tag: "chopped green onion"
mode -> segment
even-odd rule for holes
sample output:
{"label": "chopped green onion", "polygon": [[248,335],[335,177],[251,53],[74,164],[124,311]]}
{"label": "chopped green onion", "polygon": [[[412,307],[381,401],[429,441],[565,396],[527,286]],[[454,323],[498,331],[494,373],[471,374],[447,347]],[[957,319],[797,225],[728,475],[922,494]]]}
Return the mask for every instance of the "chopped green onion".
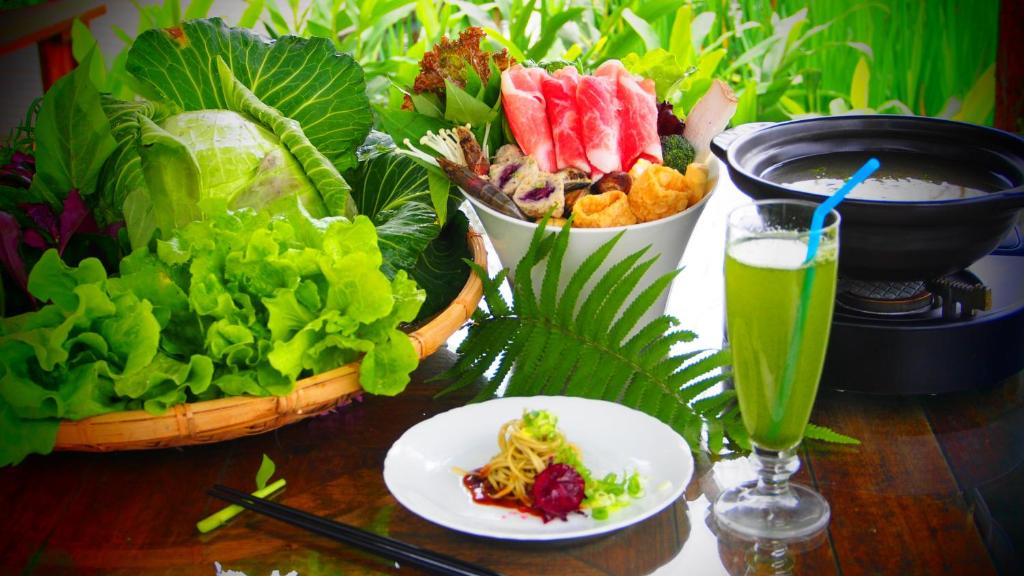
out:
{"label": "chopped green onion", "polygon": [[[207,533],[219,527],[246,509],[237,505],[230,505],[197,522],[196,526],[200,533]],[[261,489],[251,493],[254,497],[265,498],[284,488],[286,484],[286,480],[282,478]]]}

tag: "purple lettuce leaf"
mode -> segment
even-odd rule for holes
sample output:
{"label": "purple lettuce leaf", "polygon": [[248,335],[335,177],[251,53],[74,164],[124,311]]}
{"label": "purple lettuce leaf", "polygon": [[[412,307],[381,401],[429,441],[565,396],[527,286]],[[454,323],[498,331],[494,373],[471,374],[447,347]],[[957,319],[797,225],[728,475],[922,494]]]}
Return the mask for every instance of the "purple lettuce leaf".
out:
{"label": "purple lettuce leaf", "polygon": [[21,229],[16,219],[7,212],[0,212],[0,263],[20,287],[27,292],[27,272],[19,250],[21,242]]}
{"label": "purple lettuce leaf", "polygon": [[55,242],[59,234],[59,225],[57,217],[48,205],[40,203],[25,203],[20,206],[26,215],[29,216],[39,230],[49,236],[51,242]]}
{"label": "purple lettuce leaf", "polygon": [[58,254],[62,255],[71,237],[77,232],[89,233],[98,231],[97,225],[77,189],[72,189],[65,199],[59,222],[58,243]]}

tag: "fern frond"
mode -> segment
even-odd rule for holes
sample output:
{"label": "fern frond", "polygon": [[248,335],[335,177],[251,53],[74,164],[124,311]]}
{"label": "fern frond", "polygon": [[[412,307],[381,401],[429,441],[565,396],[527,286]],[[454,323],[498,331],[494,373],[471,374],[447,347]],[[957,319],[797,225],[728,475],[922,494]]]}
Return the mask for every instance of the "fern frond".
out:
{"label": "fern frond", "polygon": [[564,223],[562,233],[557,235],[551,252],[548,258],[542,285],[540,306],[540,310],[554,310],[556,305],[557,291],[561,276],[563,258],[568,246],[569,234],[564,233],[571,225],[571,218]]}
{"label": "fern frond", "polygon": [[642,277],[655,262],[656,258],[652,258],[639,263],[623,275],[604,297],[593,319],[592,324],[588,326],[592,333],[597,335],[599,339],[610,344],[617,345],[623,340],[624,334],[616,339],[614,334],[609,329],[614,318],[622,308],[626,300]]}
{"label": "fern frond", "polygon": [[[715,389],[729,377],[729,350],[702,350],[671,354],[674,345],[695,340],[695,333],[679,328],[677,319],[663,315],[640,327],[638,323],[673,282],[678,270],[664,275],[630,299],[655,259],[642,260],[648,249],[637,250],[599,273],[622,234],[617,235],[584,259],[559,295],[563,261],[570,242],[569,224],[556,233],[546,233],[546,218],[536,228],[529,248],[514,270],[511,305],[502,298],[499,289],[506,276],[505,269],[491,280],[480,267],[470,264],[482,280],[489,312],[474,316],[475,323],[458,349],[459,356],[454,366],[440,377],[454,380],[443,393],[473,385],[492,368],[496,370],[487,383],[478,390],[477,399],[489,398],[507,380],[506,396],[563,395],[612,400],[654,416],[678,431],[694,450],[719,451],[727,441],[743,450],[751,447],[740,413],[734,390]],[[806,436],[836,441],[853,440],[834,432],[810,425]],[[535,288],[533,274],[538,265],[545,268],[538,295]]]}
{"label": "fern frond", "polygon": [[489,278],[486,271],[474,261],[466,259],[463,260],[481,280],[483,288],[483,294],[491,315],[499,317],[511,315],[512,311],[508,304],[500,292],[500,285],[504,282],[507,275],[507,269],[502,269],[494,279]]}
{"label": "fern frond", "polygon": [[699,413],[706,416],[718,416],[725,408],[729,406],[735,401],[736,395],[734,390],[725,390],[715,394],[708,396],[696,401],[692,404],[693,408]]}
{"label": "fern frond", "polygon": [[816,425],[812,423],[808,423],[804,433],[805,438],[820,440],[833,443],[852,445],[859,445],[860,441],[855,438],[836,432],[827,427]]}
{"label": "fern frond", "polygon": [[[565,339],[557,336],[549,339],[548,348],[545,352],[540,364],[533,373],[524,376],[524,382],[509,383],[515,388],[523,390],[523,396],[530,396],[542,394],[544,389],[552,374],[556,372],[561,363],[571,362],[575,363],[576,358],[573,353],[578,353],[580,347],[574,346]],[[513,374],[514,379],[519,375]]]}
{"label": "fern frond", "polygon": [[580,333],[590,333],[600,337],[589,325],[595,317],[598,311],[605,303],[611,291],[636,264],[648,249],[644,248],[629,255],[608,269],[585,298],[575,319],[574,326],[575,330]]}
{"label": "fern frond", "polygon": [[620,232],[610,240],[601,246],[584,260],[578,269],[574,272],[559,301],[557,312],[555,319],[556,323],[561,326],[569,326],[574,316],[578,299],[585,285],[595,273],[624,234]]}
{"label": "fern frond", "polygon": [[661,337],[669,330],[678,325],[678,320],[670,316],[662,315],[652,321],[641,329],[632,337],[628,340],[623,348],[629,354],[634,354],[644,349],[657,339]]}
{"label": "fern frond", "polygon": [[526,341],[520,354],[516,359],[516,365],[509,386],[524,387],[535,378],[536,371],[541,363],[549,346],[549,342],[555,338],[549,330],[536,329],[536,326],[530,339]]}
{"label": "fern frond", "polygon": [[651,308],[663,292],[666,291],[680,270],[674,270],[658,278],[635,298],[611,330],[611,341],[619,343],[633,328],[646,311]]}

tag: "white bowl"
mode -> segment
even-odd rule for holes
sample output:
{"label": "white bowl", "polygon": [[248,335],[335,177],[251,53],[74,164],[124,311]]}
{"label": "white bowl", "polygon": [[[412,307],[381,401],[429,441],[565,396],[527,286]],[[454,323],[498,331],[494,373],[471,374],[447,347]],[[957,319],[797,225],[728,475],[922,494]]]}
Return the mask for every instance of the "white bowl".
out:
{"label": "white bowl", "polygon": [[[559,290],[563,290],[574,272],[588,256],[620,232],[625,232],[599,270],[584,288],[584,295],[590,291],[606,270],[627,256],[646,246],[650,246],[644,258],[659,256],[643,276],[630,296],[635,298],[658,278],[678,267],[690,237],[707,202],[718,184],[719,166],[717,159],[712,156],[708,162],[708,191],[699,202],[676,214],[659,220],[627,226],[604,228],[571,228],[568,248],[563,259]],[[465,194],[484,227],[503,267],[510,269],[510,277],[528,248],[537,224],[503,215],[469,195]],[[667,289],[637,325],[642,326],[664,313],[668,294]],[[545,267],[542,263],[534,269],[533,280],[535,291],[539,294]],[[550,234],[561,229],[557,226],[548,226]]]}

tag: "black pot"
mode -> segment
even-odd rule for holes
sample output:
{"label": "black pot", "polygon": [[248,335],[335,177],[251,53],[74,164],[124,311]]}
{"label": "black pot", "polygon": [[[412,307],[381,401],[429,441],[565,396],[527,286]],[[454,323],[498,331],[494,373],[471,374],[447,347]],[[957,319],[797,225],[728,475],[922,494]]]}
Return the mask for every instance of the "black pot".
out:
{"label": "black pot", "polygon": [[935,159],[1003,183],[1004,189],[978,197],[936,201],[890,201],[847,199],[837,207],[842,216],[839,266],[841,275],[868,280],[927,280],[963,269],[994,250],[1012,229],[1024,202],[1024,139],[1016,135],[983,126],[925,117],[876,115],[825,117],[774,124],[748,124],[722,133],[712,143],[712,151],[727,164],[731,179],[740,190],[756,199],[789,198],[822,202],[823,195],[794,190],[763,178],[766,173],[786,162],[811,156],[824,156],[837,152],[864,152],[864,159],[875,155],[885,164],[886,153],[915,154],[934,163]]}

